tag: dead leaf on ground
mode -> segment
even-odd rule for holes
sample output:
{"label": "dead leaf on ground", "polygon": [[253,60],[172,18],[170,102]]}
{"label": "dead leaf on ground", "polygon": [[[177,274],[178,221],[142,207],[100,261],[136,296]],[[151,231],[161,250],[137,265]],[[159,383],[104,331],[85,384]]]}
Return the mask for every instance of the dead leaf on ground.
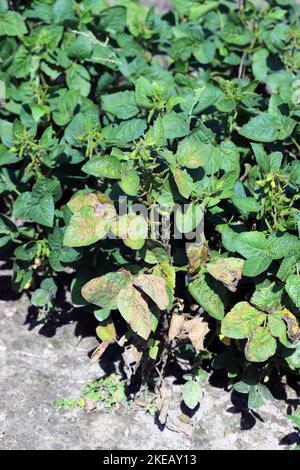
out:
{"label": "dead leaf on ground", "polygon": [[167,420],[166,423],[166,427],[171,430],[179,433],[183,433],[189,437],[190,438],[194,437],[193,436],[194,431],[194,427],[192,424],[183,422],[179,417],[169,415]]}
{"label": "dead leaf on ground", "polygon": [[85,398],[85,411],[87,411],[87,412],[95,410],[97,407],[97,402],[88,398]]}

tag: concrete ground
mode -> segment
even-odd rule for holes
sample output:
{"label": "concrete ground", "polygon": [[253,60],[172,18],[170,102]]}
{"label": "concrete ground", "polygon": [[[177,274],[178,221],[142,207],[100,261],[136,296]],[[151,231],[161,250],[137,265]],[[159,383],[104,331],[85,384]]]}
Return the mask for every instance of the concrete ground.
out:
{"label": "concrete ground", "polygon": [[[57,415],[54,401],[58,398],[75,398],[84,384],[101,376],[104,372],[97,363],[91,364],[88,354],[97,344],[92,328],[88,329],[87,313],[81,310],[65,312],[56,323],[46,327],[37,323],[26,297],[15,300],[6,300],[7,289],[2,290],[0,305],[0,449],[200,449],[281,449],[292,448],[298,439],[296,431],[285,416],[288,406],[296,407],[299,403],[300,387],[287,388],[287,401],[278,400],[267,404],[255,416],[248,413],[242,396],[237,394],[233,397],[219,385],[205,384],[205,394],[199,409],[192,419],[192,426],[178,426],[180,411],[179,386],[173,385],[174,396],[168,427],[161,431],[151,415],[143,410],[132,411],[128,408],[111,409],[107,412],[102,409],[88,412],[79,409],[72,413],[66,411]],[[6,285],[8,278],[0,278],[1,287]]]}

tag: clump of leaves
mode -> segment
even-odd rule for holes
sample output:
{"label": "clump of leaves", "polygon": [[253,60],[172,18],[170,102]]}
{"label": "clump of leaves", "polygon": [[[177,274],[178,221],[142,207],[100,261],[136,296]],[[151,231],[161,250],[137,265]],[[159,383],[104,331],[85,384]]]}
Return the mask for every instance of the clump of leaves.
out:
{"label": "clump of leaves", "polygon": [[[298,410],[291,415],[288,415],[288,417],[298,429],[300,432],[300,411]],[[295,450],[300,450],[300,445],[297,445],[295,448]]]}
{"label": "clump of leaves", "polygon": [[86,384],[81,391],[79,397],[72,399],[65,398],[56,400],[55,405],[58,413],[59,413],[66,409],[72,413],[76,408],[90,410],[95,409],[98,403],[101,403],[105,408],[109,408],[126,401],[125,386],[123,382],[114,374],[108,376]]}
{"label": "clump of leaves", "polygon": [[[74,307],[82,307],[99,321],[96,333],[101,343],[92,356],[96,361],[116,342],[121,349],[128,382],[138,375],[159,391],[169,364],[186,360],[192,370],[182,392],[185,403],[193,409],[202,397],[197,370],[224,369],[238,391],[249,394],[251,409],[270,396],[265,384],[274,369],[300,374],[300,330],[299,326],[300,288],[299,194],[300,74],[299,6],[282,0],[273,0],[259,8],[251,2],[173,0],[174,10],[163,17],[134,0],[120,0],[109,6],[108,1],[40,0],[17,2],[13,11],[4,0],[0,1],[0,189],[1,193],[0,246],[15,246],[13,281],[19,291],[32,289],[32,303],[41,309],[41,318],[54,310],[60,272],[68,271],[74,277],[69,287]],[[190,232],[200,235],[191,241]],[[187,209],[174,212],[178,205]]]}

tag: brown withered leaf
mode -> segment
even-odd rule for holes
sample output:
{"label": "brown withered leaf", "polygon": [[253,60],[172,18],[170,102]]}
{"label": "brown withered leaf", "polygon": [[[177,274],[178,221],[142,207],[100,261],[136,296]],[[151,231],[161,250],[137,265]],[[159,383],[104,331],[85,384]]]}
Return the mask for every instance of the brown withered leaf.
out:
{"label": "brown withered leaf", "polygon": [[287,333],[290,340],[294,343],[298,342],[300,339],[300,327],[297,319],[295,315],[288,310],[288,309],[284,308],[282,312],[282,317],[285,322],[286,322],[287,326]]}
{"label": "brown withered leaf", "polygon": [[86,397],[85,398],[85,411],[87,411],[87,412],[95,410],[97,407],[97,402]]}
{"label": "brown withered leaf", "polygon": [[111,343],[110,341],[103,341],[93,352],[91,356],[91,361],[94,362],[95,362],[101,358],[107,348]]}
{"label": "brown withered leaf", "polygon": [[140,364],[142,358],[143,352],[138,350],[133,344],[130,345],[126,347],[125,347],[124,351],[122,355],[124,362],[124,371],[128,379],[130,379],[136,372]]}
{"label": "brown withered leaf", "polygon": [[242,273],[244,262],[245,261],[239,258],[231,257],[229,258],[220,258],[212,261],[207,264],[207,269],[210,274],[216,279],[224,284],[230,291],[235,292],[237,287],[237,285],[242,276]]}
{"label": "brown withered leaf", "polygon": [[161,424],[165,424],[167,420],[169,408],[172,396],[172,389],[165,384],[163,384],[160,389],[160,396],[159,400],[156,405],[159,412],[158,417],[159,420]]}
{"label": "brown withered leaf", "polygon": [[181,332],[183,328],[183,326],[185,322],[183,315],[174,314],[172,317],[168,334],[168,340],[171,341],[177,337]]}
{"label": "brown withered leaf", "polygon": [[156,303],[158,307],[162,310],[166,309],[170,301],[166,289],[166,282],[164,278],[155,275],[147,274],[140,274],[133,279],[133,284],[141,289]]}
{"label": "brown withered leaf", "polygon": [[192,243],[187,246],[186,252],[189,262],[189,273],[192,274],[196,272],[200,269],[207,259],[209,254],[209,250],[208,246],[202,243]]}
{"label": "brown withered leaf", "polygon": [[193,425],[189,423],[185,423],[178,417],[169,415],[166,422],[166,427],[171,430],[179,433],[183,433],[189,437],[190,438],[194,437],[193,436],[194,431],[194,427]]}
{"label": "brown withered leaf", "polygon": [[122,316],[130,326],[133,331],[146,340],[149,338],[151,331],[151,313],[148,304],[145,300],[140,292],[133,286],[129,285],[124,289],[120,290],[117,299],[118,308]]}
{"label": "brown withered leaf", "polygon": [[193,319],[185,321],[184,325],[184,329],[188,334],[188,336],[197,353],[202,350],[204,349],[204,340],[206,335],[209,331],[209,328],[207,323],[203,321],[202,320],[202,319],[197,317]]}

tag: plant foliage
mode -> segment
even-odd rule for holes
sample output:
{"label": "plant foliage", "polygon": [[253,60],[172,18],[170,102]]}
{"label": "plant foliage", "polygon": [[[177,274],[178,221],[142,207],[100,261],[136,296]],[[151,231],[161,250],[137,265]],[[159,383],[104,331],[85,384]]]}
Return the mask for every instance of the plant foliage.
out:
{"label": "plant foliage", "polygon": [[[0,247],[14,246],[13,283],[18,290],[32,290],[32,302],[44,317],[54,310],[61,271],[73,273],[69,287],[74,307],[85,307],[85,315],[94,315],[99,323],[96,333],[101,343],[93,355],[96,360],[115,342],[121,347],[126,375],[142,374],[145,380],[154,379],[158,388],[168,364],[179,357],[190,362],[192,371],[183,389],[183,401],[193,410],[202,396],[198,371],[223,368],[239,392],[249,394],[249,408],[256,409],[271,395],[264,384],[273,370],[290,370],[300,375],[300,331],[299,324],[300,290],[299,192],[300,180],[300,36],[299,8],[284,0],[273,0],[259,8],[249,1],[173,0],[174,10],[163,17],[133,0],[119,0],[111,7],[106,0],[36,0],[29,2],[0,0],[0,186],[1,196]],[[159,205],[161,213],[171,213],[175,204],[189,207],[170,218],[171,236],[157,235],[151,223],[152,206]],[[204,211],[204,228],[198,241],[187,243],[187,233],[198,228]],[[135,210],[136,203],[146,208],[147,218]],[[175,224],[182,237],[173,237]],[[119,201],[125,201],[125,213]]]}

